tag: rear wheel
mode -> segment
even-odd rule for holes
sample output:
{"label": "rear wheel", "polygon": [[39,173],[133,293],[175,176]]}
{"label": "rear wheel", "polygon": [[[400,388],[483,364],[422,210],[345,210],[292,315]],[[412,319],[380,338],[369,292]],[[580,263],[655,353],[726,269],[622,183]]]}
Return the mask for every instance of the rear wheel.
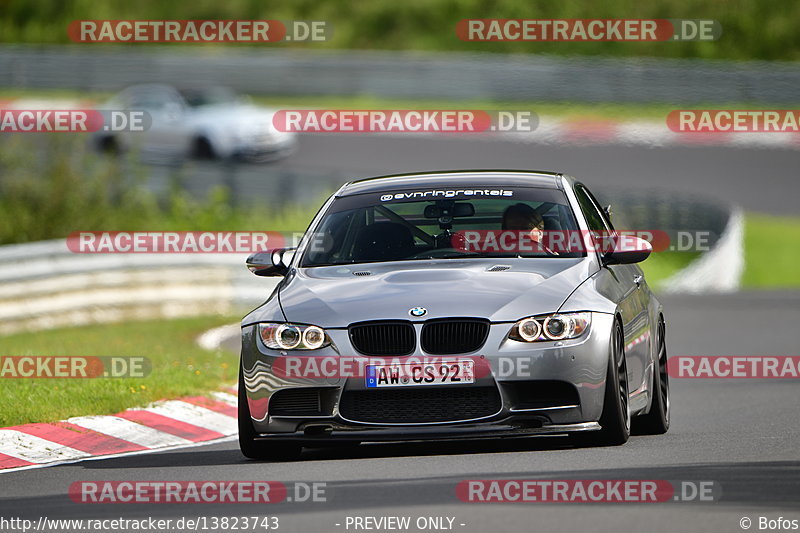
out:
{"label": "rear wheel", "polygon": [[266,442],[256,440],[256,433],[253,426],[245,389],[242,368],[240,364],[238,391],[238,418],[239,442],[241,451],[245,457],[252,459],[280,461],[293,460],[299,458],[302,448],[299,444],[280,442]]}
{"label": "rear wheel", "polygon": [[600,431],[581,433],[575,435],[577,442],[584,445],[602,445],[607,446],[624,444],[630,436],[631,418],[630,412],[627,368],[624,350],[624,339],[621,325],[616,320],[610,343],[603,410],[599,422],[602,428]]}
{"label": "rear wheel", "polygon": [[669,379],[667,365],[667,354],[665,334],[665,324],[662,316],[660,317],[657,328],[657,367],[654,372],[652,392],[653,396],[650,410],[647,414],[636,418],[634,427],[636,434],[647,435],[665,434],[668,430],[670,423],[670,412]]}

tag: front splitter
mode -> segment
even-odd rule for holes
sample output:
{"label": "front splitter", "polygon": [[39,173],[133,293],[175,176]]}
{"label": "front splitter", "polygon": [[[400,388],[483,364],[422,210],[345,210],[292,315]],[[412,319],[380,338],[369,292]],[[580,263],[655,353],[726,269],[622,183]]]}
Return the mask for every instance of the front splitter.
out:
{"label": "front splitter", "polygon": [[291,433],[261,434],[255,438],[260,441],[290,441],[310,446],[339,442],[375,442],[444,440],[479,439],[521,436],[551,436],[590,431],[600,430],[601,426],[596,422],[574,424],[548,425],[537,427],[522,427],[518,424],[504,423],[425,427],[413,426],[388,426],[371,427],[347,426],[320,423],[307,425],[305,430]]}

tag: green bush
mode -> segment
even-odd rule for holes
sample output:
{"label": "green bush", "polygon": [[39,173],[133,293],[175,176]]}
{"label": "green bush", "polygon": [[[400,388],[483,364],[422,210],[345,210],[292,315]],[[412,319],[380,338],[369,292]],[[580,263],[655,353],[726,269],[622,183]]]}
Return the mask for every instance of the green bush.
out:
{"label": "green bush", "polygon": [[74,231],[293,231],[305,229],[314,211],[297,205],[269,209],[252,206],[232,207],[227,189],[221,186],[214,188],[206,198],[196,198],[180,187],[177,175],[172,190],[166,195],[157,195],[146,187],[144,168],[137,165],[134,156],[118,158],[95,154],[89,148],[83,136],[58,134],[34,136],[23,134],[6,136],[0,147],[0,238],[0,245],[65,237]]}

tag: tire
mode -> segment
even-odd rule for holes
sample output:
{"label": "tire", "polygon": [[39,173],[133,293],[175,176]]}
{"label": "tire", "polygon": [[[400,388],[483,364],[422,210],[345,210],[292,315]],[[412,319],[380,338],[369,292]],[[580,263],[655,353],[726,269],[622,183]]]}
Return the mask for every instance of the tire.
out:
{"label": "tire", "polygon": [[97,147],[99,151],[105,154],[112,155],[120,155],[122,152],[119,141],[116,137],[109,135],[100,138],[97,142]]}
{"label": "tire", "polygon": [[669,378],[667,366],[667,353],[664,317],[659,317],[657,329],[657,372],[653,372],[653,396],[650,411],[646,414],[636,418],[634,422],[635,433],[639,435],[657,435],[666,433],[670,425],[670,415]]}
{"label": "tire", "polygon": [[197,137],[192,144],[192,155],[195,159],[204,160],[212,160],[217,158],[216,153],[210,141],[204,137]]}
{"label": "tire", "polygon": [[616,319],[610,343],[603,409],[599,422],[602,430],[575,434],[575,439],[580,445],[609,446],[621,445],[628,441],[630,434],[631,422],[626,360],[624,350],[624,337],[620,323]]}
{"label": "tire", "polygon": [[287,461],[294,460],[300,457],[302,448],[299,444],[288,442],[271,442],[257,441],[250,413],[244,385],[243,371],[240,363],[238,391],[238,422],[240,450],[244,456],[250,459],[280,461]]}

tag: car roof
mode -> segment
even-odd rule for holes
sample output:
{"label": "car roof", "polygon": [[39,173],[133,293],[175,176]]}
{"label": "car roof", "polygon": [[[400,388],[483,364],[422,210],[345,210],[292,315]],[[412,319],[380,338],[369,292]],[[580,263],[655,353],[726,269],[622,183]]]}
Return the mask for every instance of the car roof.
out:
{"label": "car roof", "polygon": [[408,187],[418,188],[461,187],[520,187],[561,188],[561,173],[543,171],[508,170],[461,170],[457,171],[439,171],[371,177],[352,181],[344,185],[338,192],[336,196],[345,196],[401,189]]}

